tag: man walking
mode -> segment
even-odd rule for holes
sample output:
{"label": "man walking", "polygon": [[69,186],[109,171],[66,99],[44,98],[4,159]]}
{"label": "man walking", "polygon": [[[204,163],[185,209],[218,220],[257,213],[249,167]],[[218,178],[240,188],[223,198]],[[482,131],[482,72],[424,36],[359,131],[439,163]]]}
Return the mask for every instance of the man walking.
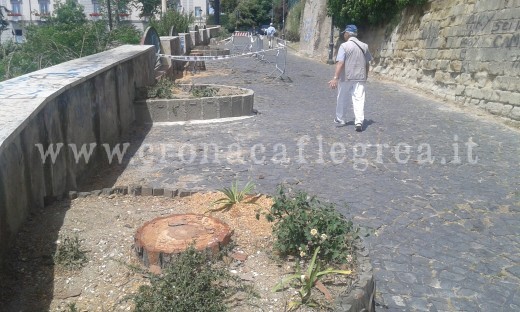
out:
{"label": "man walking", "polygon": [[359,132],[363,130],[365,96],[365,83],[368,77],[369,63],[373,58],[369,51],[368,45],[362,42],[357,39],[357,27],[354,25],[347,25],[343,33],[345,41],[339,48],[336,59],[336,65],[333,79],[329,81],[330,88],[334,89],[338,88],[335,123],[341,125],[346,125],[345,117],[347,104],[349,101],[349,96],[352,102],[355,120],[355,130]]}
{"label": "man walking", "polygon": [[267,28],[266,33],[268,38],[269,44],[269,49],[273,48],[272,47],[272,41],[274,37],[276,30],[273,26],[273,23],[270,23],[270,26]]}

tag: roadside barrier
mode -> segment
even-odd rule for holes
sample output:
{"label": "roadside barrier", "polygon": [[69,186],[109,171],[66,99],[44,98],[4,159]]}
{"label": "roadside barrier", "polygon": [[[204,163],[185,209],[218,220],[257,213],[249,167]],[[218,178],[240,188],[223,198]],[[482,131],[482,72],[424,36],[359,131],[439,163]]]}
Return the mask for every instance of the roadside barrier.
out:
{"label": "roadside barrier", "polygon": [[230,51],[234,51],[237,53],[232,53],[229,55],[209,56],[196,55],[175,55],[157,54],[158,57],[163,58],[169,58],[178,61],[190,62],[194,73],[197,62],[215,61],[241,57],[250,56],[256,57],[259,62],[274,63],[276,68],[267,76],[277,75],[276,78],[280,78],[285,74],[286,68],[286,62],[287,48],[286,41],[279,38],[276,38],[275,47],[270,49],[264,49],[264,36],[258,35],[252,36],[251,33],[245,32],[236,32],[230,37],[219,42],[224,43],[224,46],[231,44]]}

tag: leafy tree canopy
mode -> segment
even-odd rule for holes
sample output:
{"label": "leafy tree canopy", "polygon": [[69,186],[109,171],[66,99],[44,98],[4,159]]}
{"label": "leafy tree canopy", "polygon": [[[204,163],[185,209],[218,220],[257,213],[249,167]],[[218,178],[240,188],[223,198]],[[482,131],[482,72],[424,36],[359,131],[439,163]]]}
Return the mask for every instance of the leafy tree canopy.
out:
{"label": "leafy tree canopy", "polygon": [[119,25],[110,32],[105,21],[92,22],[87,20],[84,14],[82,6],[77,4],[74,0],[66,0],[66,2],[58,4],[55,11],[44,25],[28,25],[26,31],[26,43],[15,45],[14,49],[0,59],[0,80],[4,80],[70,60],[104,51],[119,44],[128,43],[135,44],[139,43],[141,35],[137,29],[130,25]]}
{"label": "leafy tree canopy", "polygon": [[228,29],[239,28],[237,29],[246,28],[250,28],[254,26],[258,26],[264,24],[268,24],[271,19],[271,12],[273,5],[273,0],[221,0],[221,7],[223,12],[229,14]]}
{"label": "leafy tree canopy", "polygon": [[406,6],[421,5],[427,2],[427,0],[328,0],[327,5],[327,11],[328,15],[333,17],[335,25],[341,28],[347,24],[372,25],[378,25],[388,22],[399,12]]}
{"label": "leafy tree canopy", "polygon": [[178,33],[187,31],[189,26],[194,20],[193,14],[185,14],[178,12],[174,10],[168,10],[166,13],[161,15],[160,19],[153,17],[150,21],[150,26],[154,27],[157,31],[160,36],[166,36],[170,35],[170,31],[173,26]]}

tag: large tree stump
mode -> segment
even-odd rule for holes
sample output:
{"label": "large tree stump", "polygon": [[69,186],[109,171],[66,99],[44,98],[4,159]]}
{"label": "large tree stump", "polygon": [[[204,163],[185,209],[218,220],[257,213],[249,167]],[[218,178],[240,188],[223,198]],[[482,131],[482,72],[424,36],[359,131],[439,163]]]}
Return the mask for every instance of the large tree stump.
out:
{"label": "large tree stump", "polygon": [[171,260],[171,256],[186,250],[192,243],[196,249],[201,251],[209,249],[213,254],[219,251],[220,247],[229,243],[233,232],[227,224],[215,218],[209,216],[196,214],[176,214],[157,218],[147,222],[137,230],[135,237],[135,242],[134,247],[138,256],[144,265],[149,267],[151,271],[158,271]]}

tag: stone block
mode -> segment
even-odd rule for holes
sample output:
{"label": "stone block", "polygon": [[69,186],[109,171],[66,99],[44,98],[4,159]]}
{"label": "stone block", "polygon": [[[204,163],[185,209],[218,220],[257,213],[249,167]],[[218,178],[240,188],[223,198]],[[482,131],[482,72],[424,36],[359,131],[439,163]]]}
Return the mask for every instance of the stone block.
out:
{"label": "stone block", "polygon": [[520,106],[515,106],[517,107],[513,107],[508,117],[512,118],[514,120],[520,121]]}
{"label": "stone block", "polygon": [[482,105],[483,108],[491,113],[496,115],[500,115],[504,107],[504,105],[500,103],[492,102],[487,102]]}
{"label": "stone block", "polygon": [[141,195],[142,189],[142,187],[140,186],[134,185],[130,185],[128,188],[128,193],[131,195],[137,196]]}
{"label": "stone block", "polygon": [[233,117],[237,117],[242,115],[242,110],[243,96],[235,96],[231,98],[232,105],[232,109],[231,116]]}
{"label": "stone block", "polygon": [[219,117],[221,118],[225,118],[232,117],[232,102],[231,98],[224,98],[219,100]]}
{"label": "stone block", "polygon": [[202,104],[200,99],[191,99],[185,101],[186,111],[186,116],[187,120],[199,120],[203,119],[202,110]]}
{"label": "stone block", "polygon": [[162,188],[153,188],[153,196],[163,196],[164,194],[164,189]]}
{"label": "stone block", "polygon": [[78,192],[76,191],[69,191],[68,195],[68,199],[73,200],[77,198],[78,198]]}
{"label": "stone block", "polygon": [[109,195],[113,194],[113,189],[111,188],[103,188],[102,190],[102,194],[105,195]]}
{"label": "stone block", "polygon": [[102,190],[94,190],[90,192],[92,193],[91,194],[94,196],[100,196],[102,194]]}
{"label": "stone block", "polygon": [[162,196],[170,198],[177,196],[178,192],[178,190],[176,189],[171,189],[167,188],[165,189],[164,190],[164,195]]}
{"label": "stone block", "polygon": [[247,95],[244,97],[243,108],[243,115],[251,115],[253,112],[253,107],[254,99],[253,95]]}
{"label": "stone block", "polygon": [[141,191],[141,195],[144,196],[153,196],[153,188],[151,187],[142,187]]}
{"label": "stone block", "polygon": [[147,103],[148,109],[150,113],[151,117],[154,122],[164,122],[168,121],[168,104],[167,100],[148,100]]}
{"label": "stone block", "polygon": [[91,193],[89,192],[79,192],[78,195],[79,198],[85,198],[91,195]]}
{"label": "stone block", "polygon": [[180,189],[178,191],[178,195],[179,197],[183,197],[192,196],[190,195],[197,193],[195,192],[190,190]]}
{"label": "stone block", "polygon": [[210,98],[206,99],[202,99],[202,119],[213,119],[218,118],[219,111],[218,108],[218,98]]}
{"label": "stone block", "polygon": [[113,188],[113,192],[114,194],[118,194],[127,195],[128,193],[128,187],[118,186],[117,186]]}
{"label": "stone block", "polygon": [[169,107],[168,113],[169,115],[168,120],[171,121],[183,121],[187,120],[187,116],[186,105],[183,104],[185,103],[175,102],[170,102]]}

